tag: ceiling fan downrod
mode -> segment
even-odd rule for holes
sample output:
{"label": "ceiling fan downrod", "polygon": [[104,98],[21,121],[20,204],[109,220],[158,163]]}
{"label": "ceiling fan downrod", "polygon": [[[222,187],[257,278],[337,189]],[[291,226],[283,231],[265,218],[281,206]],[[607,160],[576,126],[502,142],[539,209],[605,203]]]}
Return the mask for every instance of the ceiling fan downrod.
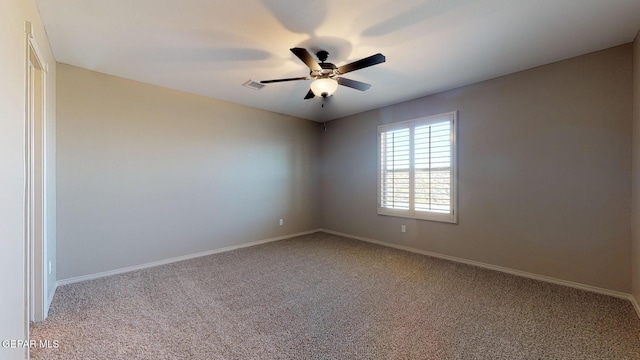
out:
{"label": "ceiling fan downrod", "polygon": [[316,53],[318,59],[323,63],[327,60],[329,54],[328,52],[324,50],[321,50]]}

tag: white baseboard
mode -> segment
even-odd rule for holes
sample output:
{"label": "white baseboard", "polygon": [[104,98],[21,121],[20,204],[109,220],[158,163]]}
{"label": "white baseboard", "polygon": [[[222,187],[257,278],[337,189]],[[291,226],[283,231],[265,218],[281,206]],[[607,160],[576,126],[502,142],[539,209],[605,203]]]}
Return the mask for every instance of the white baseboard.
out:
{"label": "white baseboard", "polygon": [[638,317],[640,318],[640,306],[637,301],[635,297],[632,295],[629,296],[630,300],[635,310]]}
{"label": "white baseboard", "polygon": [[320,231],[332,234],[394,248],[433,257],[488,269],[545,282],[561,285],[591,292],[628,300],[631,300],[640,318],[640,309],[637,303],[631,294],[616,291],[579,283],[537,274],[509,268],[457,257],[432,252],[409,247],[353,235],[324,229]]}
{"label": "white baseboard", "polygon": [[319,229],[309,231],[301,232],[282,236],[264,239],[246,243],[196,253],[137,265],[98,273],[58,280],[55,286],[61,286],[74,283],[120,274],[158,266],[176,262],[214,254],[230,251],[242,248],[254,246],[271,242],[287,239],[298,236],[315,233],[322,230]]}
{"label": "white baseboard", "polygon": [[44,319],[46,319],[48,317],[48,313],[54,297],[54,296],[58,286],[57,281],[53,288],[48,297],[45,309]]}

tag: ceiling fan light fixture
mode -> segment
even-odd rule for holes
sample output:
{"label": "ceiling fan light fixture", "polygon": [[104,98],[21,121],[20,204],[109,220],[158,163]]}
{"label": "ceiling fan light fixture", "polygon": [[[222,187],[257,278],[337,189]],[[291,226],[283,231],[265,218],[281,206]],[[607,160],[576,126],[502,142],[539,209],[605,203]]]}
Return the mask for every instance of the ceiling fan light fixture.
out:
{"label": "ceiling fan light fixture", "polygon": [[318,79],[312,82],[310,86],[313,93],[317,96],[327,97],[332,95],[336,90],[338,86],[338,82],[332,79],[328,78],[321,78],[323,79]]}

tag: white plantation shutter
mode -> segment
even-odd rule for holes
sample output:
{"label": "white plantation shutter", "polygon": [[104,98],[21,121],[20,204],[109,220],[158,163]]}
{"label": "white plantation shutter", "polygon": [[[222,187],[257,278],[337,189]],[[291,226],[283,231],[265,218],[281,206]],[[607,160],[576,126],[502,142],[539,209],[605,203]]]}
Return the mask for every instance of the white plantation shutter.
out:
{"label": "white plantation shutter", "polygon": [[456,113],[454,112],[398,123],[379,126],[379,147],[378,214],[391,215],[438,221],[457,222],[457,215],[455,210],[456,188],[455,125]]}
{"label": "white plantation shutter", "polygon": [[451,212],[451,127],[449,121],[445,121],[429,125],[416,126],[414,139],[415,143],[415,194],[415,211]]}
{"label": "white plantation shutter", "polygon": [[402,209],[409,210],[410,200],[409,184],[410,166],[410,132],[408,128],[390,131],[381,134],[381,146],[382,150],[381,175],[382,179],[381,190],[381,201],[383,207],[394,209]]}

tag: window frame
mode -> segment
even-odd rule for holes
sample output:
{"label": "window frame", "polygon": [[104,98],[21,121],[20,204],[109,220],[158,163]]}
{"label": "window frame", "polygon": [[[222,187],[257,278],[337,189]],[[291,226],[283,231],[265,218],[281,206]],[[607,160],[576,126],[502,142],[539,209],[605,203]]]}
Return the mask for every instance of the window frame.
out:
{"label": "window frame", "polygon": [[[400,122],[379,125],[377,129],[378,136],[377,143],[377,211],[378,215],[401,217],[422,220],[451,223],[457,224],[458,220],[457,197],[458,189],[458,182],[457,175],[458,171],[457,150],[457,141],[458,133],[457,129],[458,117],[457,111],[450,112],[427,116]],[[449,121],[451,131],[450,154],[450,212],[446,213],[431,211],[415,211],[415,137],[415,128],[421,126],[443,122],[444,121]],[[382,152],[382,133],[384,133],[402,129],[409,129],[410,138],[409,193],[409,209],[397,209],[382,207],[382,189],[383,175]]]}

